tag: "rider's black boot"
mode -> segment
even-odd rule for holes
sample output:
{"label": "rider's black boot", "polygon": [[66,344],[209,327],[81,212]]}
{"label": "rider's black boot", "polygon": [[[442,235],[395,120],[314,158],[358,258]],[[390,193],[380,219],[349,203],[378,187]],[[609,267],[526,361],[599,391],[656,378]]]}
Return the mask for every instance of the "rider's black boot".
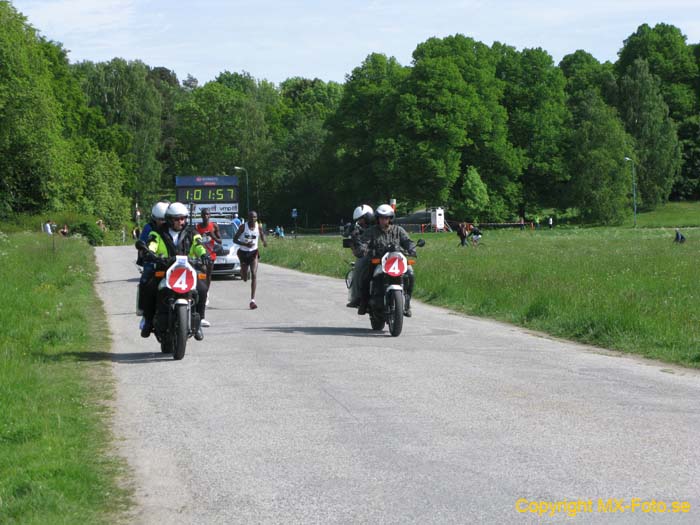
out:
{"label": "rider's black boot", "polygon": [[150,336],[152,329],[152,321],[151,321],[144,319],[143,326],[141,330],[141,337],[146,338]]}

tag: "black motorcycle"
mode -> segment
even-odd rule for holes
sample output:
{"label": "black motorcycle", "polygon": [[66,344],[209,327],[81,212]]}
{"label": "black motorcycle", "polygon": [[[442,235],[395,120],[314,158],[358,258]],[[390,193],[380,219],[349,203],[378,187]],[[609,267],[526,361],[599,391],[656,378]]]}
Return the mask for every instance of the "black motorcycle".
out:
{"label": "black motorcycle", "polygon": [[[187,339],[195,335],[200,326],[200,316],[196,309],[199,299],[197,288],[198,280],[206,281],[206,273],[204,264],[200,260],[190,259],[183,254],[168,258],[158,257],[148,252],[147,256],[150,262],[155,264],[154,277],[157,281],[156,309],[153,324],[153,332],[160,343],[162,353],[172,353],[175,360],[181,360],[184,356],[186,351]],[[145,249],[145,243],[137,241],[136,245],[138,249]]]}
{"label": "black motorcycle", "polygon": [[[372,258],[371,263],[373,268],[370,283],[369,313],[372,330],[383,330],[384,326],[388,325],[390,334],[394,337],[400,336],[403,327],[406,281],[409,277],[409,267],[415,265],[415,259],[409,259],[400,251],[395,248],[385,253],[382,258]],[[418,241],[417,246],[421,247],[426,244],[422,239]]]}
{"label": "black motorcycle", "polygon": [[[197,291],[197,280],[206,280],[206,272],[201,268],[196,270],[186,256],[178,255],[166,270],[156,270],[155,277],[160,280],[158,286],[156,313],[154,319],[154,332],[163,353],[172,353],[175,360],[181,360],[185,355],[187,339],[195,335],[201,320],[196,308],[199,299]],[[199,262],[191,261],[199,267]]]}

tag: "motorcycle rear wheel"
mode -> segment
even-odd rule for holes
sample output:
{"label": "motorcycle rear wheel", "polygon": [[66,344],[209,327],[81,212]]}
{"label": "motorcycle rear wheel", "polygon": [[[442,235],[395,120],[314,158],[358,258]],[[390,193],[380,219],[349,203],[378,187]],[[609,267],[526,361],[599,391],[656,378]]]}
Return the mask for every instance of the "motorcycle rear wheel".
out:
{"label": "motorcycle rear wheel", "polygon": [[185,354],[188,331],[187,321],[188,314],[186,305],[178,305],[175,311],[174,327],[173,339],[174,337],[173,346],[174,351],[173,356],[174,360],[181,360]]}
{"label": "motorcycle rear wheel", "polygon": [[395,338],[401,334],[403,322],[404,300],[403,292],[400,290],[392,290],[390,295],[388,297],[387,320],[390,334]]}
{"label": "motorcycle rear wheel", "polygon": [[172,353],[172,347],[169,335],[164,333],[161,339],[161,352],[167,354]]}
{"label": "motorcycle rear wheel", "polygon": [[370,321],[372,329],[376,331],[382,331],[385,325],[385,321],[381,312],[373,309],[370,312]]}

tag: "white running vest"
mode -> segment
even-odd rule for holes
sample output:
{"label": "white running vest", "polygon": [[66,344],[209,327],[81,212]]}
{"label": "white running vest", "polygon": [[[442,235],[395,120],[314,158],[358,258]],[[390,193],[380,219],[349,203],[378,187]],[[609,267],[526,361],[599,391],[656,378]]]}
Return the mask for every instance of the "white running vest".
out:
{"label": "white running vest", "polygon": [[242,236],[245,241],[252,241],[254,245],[250,246],[240,245],[240,249],[244,251],[254,251],[258,249],[259,224],[256,222],[255,226],[250,230],[248,222],[244,222],[244,231]]}

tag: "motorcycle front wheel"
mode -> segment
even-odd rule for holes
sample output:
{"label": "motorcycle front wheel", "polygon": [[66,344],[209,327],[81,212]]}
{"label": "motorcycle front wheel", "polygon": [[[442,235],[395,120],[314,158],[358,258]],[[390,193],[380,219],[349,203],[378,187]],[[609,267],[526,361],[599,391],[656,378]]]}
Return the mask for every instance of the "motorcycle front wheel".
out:
{"label": "motorcycle front wheel", "polygon": [[188,317],[187,307],[184,305],[178,305],[175,312],[174,329],[172,336],[174,337],[174,349],[173,356],[174,360],[180,360],[184,357],[186,348],[188,329],[187,317]]}
{"label": "motorcycle front wheel", "polygon": [[394,338],[401,334],[403,322],[404,300],[403,292],[400,290],[392,290],[387,299],[387,308],[386,315],[390,333]]}

